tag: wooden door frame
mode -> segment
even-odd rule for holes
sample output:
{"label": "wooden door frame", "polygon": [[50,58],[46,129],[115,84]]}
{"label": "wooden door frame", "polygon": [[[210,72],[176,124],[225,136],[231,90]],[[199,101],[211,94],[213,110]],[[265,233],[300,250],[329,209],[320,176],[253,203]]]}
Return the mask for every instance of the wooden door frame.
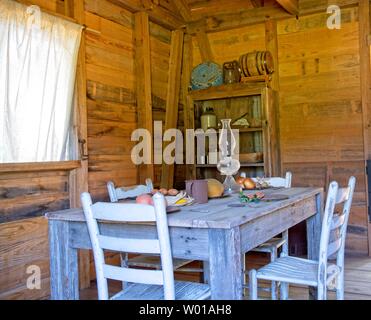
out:
{"label": "wooden door frame", "polygon": [[[82,30],[81,40],[78,57],[75,82],[74,105],[74,127],[76,135],[75,152],[80,162],[80,167],[70,172],[69,186],[70,194],[70,207],[73,208],[81,207],[80,194],[88,191],[88,154],[87,113],[87,95],[86,72],[86,56],[85,31]],[[86,250],[80,250],[78,258],[79,262],[79,281],[81,289],[89,287],[91,279],[90,274],[90,252]],[[84,0],[65,0],[65,16],[74,19],[77,24],[84,25],[85,23]]]}

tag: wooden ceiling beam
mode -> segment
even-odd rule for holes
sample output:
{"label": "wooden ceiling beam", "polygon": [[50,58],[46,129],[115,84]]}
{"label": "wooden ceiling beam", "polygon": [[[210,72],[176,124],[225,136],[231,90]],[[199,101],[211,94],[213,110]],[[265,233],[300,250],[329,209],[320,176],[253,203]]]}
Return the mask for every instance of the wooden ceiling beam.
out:
{"label": "wooden ceiling beam", "polygon": [[292,17],[287,11],[280,7],[260,7],[258,8],[248,9],[233,13],[223,14],[219,14],[209,17],[197,20],[188,24],[187,29],[188,33],[192,34],[196,34],[200,32],[215,32],[232,29],[237,27],[241,27],[251,25],[262,23],[270,19],[278,19],[276,20],[284,19]]}
{"label": "wooden ceiling beam", "polygon": [[190,8],[185,0],[173,0],[173,2],[175,6],[184,20],[187,22],[189,22],[192,20],[192,16]]}
{"label": "wooden ceiling beam", "polygon": [[168,29],[173,30],[184,28],[186,24],[185,20],[180,16],[173,12],[161,6],[158,0],[107,0],[110,2],[117,5],[122,7],[134,13],[141,12],[145,12],[148,14],[150,21],[155,23]]}
{"label": "wooden ceiling beam", "polygon": [[[212,15],[188,23],[187,28],[187,33],[194,35],[202,31],[205,32],[216,32],[262,23],[264,23],[270,19],[281,20],[294,17],[294,16],[281,6],[277,4],[277,6],[258,7],[250,9],[241,10],[233,13],[224,13]],[[300,9],[297,15],[301,16],[325,12],[328,6],[328,0],[309,0],[300,3]],[[338,0],[337,5],[341,8],[345,8],[357,6],[360,0]]]}
{"label": "wooden ceiling beam", "polygon": [[264,0],[250,0],[250,1],[254,8],[263,7],[264,5]]}
{"label": "wooden ceiling beam", "polygon": [[[300,3],[299,10],[299,14],[300,16],[318,13],[323,12],[325,12],[329,5],[327,0],[314,0],[310,1],[308,0],[306,1],[301,1]],[[335,2],[340,8],[344,8],[358,6],[358,5],[360,1],[358,0],[339,0]]]}
{"label": "wooden ceiling beam", "polygon": [[293,15],[298,16],[299,14],[299,7],[298,0],[276,0],[286,11]]}

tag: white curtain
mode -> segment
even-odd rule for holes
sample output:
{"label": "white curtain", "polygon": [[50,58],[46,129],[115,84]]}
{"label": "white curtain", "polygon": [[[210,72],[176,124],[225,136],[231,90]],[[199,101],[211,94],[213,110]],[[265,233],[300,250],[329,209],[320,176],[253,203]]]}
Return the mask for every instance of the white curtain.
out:
{"label": "white curtain", "polygon": [[69,147],[74,87],[78,52],[80,44],[82,27],[66,20],[41,12],[37,6],[27,7],[11,0],[0,0],[0,163],[55,161],[69,160],[71,156]]}

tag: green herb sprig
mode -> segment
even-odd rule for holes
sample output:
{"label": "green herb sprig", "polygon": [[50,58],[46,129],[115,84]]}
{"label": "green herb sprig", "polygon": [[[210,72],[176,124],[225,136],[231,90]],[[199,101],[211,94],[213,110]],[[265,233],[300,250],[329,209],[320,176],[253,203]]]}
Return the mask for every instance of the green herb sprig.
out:
{"label": "green herb sprig", "polygon": [[240,202],[243,203],[257,203],[261,201],[261,200],[264,196],[265,195],[261,193],[257,193],[246,195],[241,191],[240,190],[239,196]]}

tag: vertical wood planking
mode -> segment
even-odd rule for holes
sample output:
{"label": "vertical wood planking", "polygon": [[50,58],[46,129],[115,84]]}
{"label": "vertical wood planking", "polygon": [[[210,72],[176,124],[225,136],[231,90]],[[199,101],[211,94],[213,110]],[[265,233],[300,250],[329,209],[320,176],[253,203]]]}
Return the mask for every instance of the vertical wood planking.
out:
{"label": "vertical wood planking", "polygon": [[217,297],[222,300],[232,297],[233,300],[242,300],[242,286],[241,247],[240,231],[238,227],[231,229],[209,229],[209,248],[210,270],[209,280],[212,290],[212,298]]}
{"label": "vertical wood planking", "polygon": [[69,17],[73,18],[74,16],[74,0],[64,0],[64,14]]}
{"label": "vertical wood planking", "polygon": [[[193,64],[193,44],[191,35],[186,34],[184,37],[183,55],[182,74],[182,101],[184,109],[183,116],[184,114],[184,137],[186,137],[186,129],[195,129],[194,118],[194,107],[192,99],[188,96],[189,88],[191,80],[191,76]],[[195,179],[195,167],[191,164],[187,164],[186,160],[186,179]],[[194,144],[194,138],[193,141],[186,141],[186,145],[189,146],[193,142]]]}
{"label": "vertical wood planking", "polygon": [[[167,91],[166,107],[165,126],[165,131],[173,128],[177,128],[179,96],[181,83],[181,72],[183,48],[184,30],[176,30],[172,32],[169,68],[169,73]],[[174,178],[174,165],[168,165],[163,162],[161,177],[161,186],[165,188],[170,188],[173,186]]]}
{"label": "vertical wood planking", "polygon": [[151,141],[149,141],[146,147],[151,153],[151,164],[146,164],[142,165],[139,171],[139,182],[144,183],[145,179],[149,178],[154,180],[153,155],[152,141],[153,133],[152,110],[152,105],[151,72],[150,38],[149,29],[149,21],[148,14],[144,12],[139,12],[134,15],[135,25],[135,61],[136,83],[137,110],[138,116],[138,127],[149,131],[151,135]]}
{"label": "vertical wood planking", "polygon": [[277,21],[272,19],[270,19],[265,22],[265,36],[266,50],[270,51],[272,55],[274,63],[274,72],[272,75],[271,85],[272,89],[278,91],[279,89],[279,69],[278,52],[278,48],[277,25]]}
{"label": "vertical wood planking", "polygon": [[[75,170],[70,172],[70,202],[71,208],[78,207],[81,205],[80,200],[80,193],[88,191],[88,159],[82,155],[88,155],[87,136],[87,100],[86,96],[87,92],[86,77],[86,55],[85,32],[82,30],[81,42],[79,52],[77,67],[75,93],[75,119],[79,149],[83,154],[78,155],[81,162],[81,167]],[[80,285],[81,289],[86,288],[90,286],[90,253],[87,251],[80,251],[78,257],[80,274],[79,275]],[[69,0],[65,2],[65,14],[69,16],[73,15],[77,22],[83,25],[85,23],[84,0]]]}

